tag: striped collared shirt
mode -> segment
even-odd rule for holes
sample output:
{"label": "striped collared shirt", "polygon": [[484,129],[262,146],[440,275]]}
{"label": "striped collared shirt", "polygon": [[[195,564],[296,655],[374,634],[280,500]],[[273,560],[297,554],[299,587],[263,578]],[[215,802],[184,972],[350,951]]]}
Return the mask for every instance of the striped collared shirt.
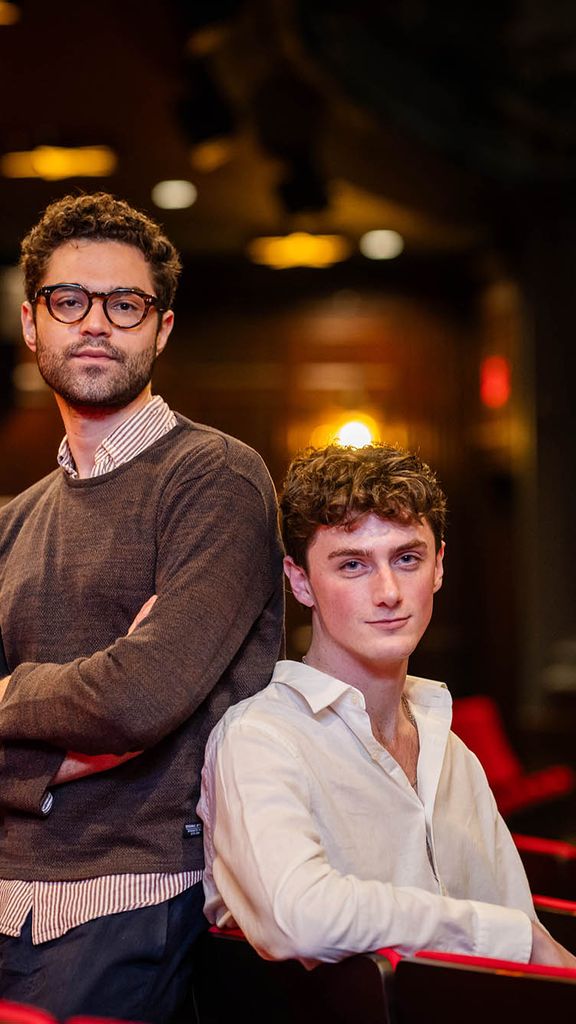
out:
{"label": "striped collared shirt", "polygon": [[[37,944],[56,938],[73,928],[90,920],[111,914],[157,904],[175,896],[202,879],[201,870],[177,873],[119,874],[83,880],[57,882],[14,880],[0,880],[0,934],[19,936],[26,917],[32,911],[32,941]],[[160,396],[155,396],[144,406],[113,430],[101,443],[96,451],[91,477],[102,475],[131,460],[173,428],[177,421],[173,412]],[[58,450],[58,464],[75,479],[78,475],[66,436]]]}
{"label": "striped collared shirt", "polygon": [[[165,401],[158,394],[148,402],[145,406],[134,413],[113,430],[99,445],[94,456],[94,464],[89,477],[96,477],[104,474],[133,459],[176,425],[176,417]],[[60,445],[57,457],[58,464],[73,478],[79,477],[66,435]]]}

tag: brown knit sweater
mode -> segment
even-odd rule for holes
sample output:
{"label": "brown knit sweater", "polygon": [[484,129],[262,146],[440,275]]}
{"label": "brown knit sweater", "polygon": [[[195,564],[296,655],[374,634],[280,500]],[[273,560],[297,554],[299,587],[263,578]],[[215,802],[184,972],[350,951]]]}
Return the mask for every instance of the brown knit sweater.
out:
{"label": "brown knit sweater", "polygon": [[[177,872],[203,866],[202,841],[196,810],[205,739],[227,706],[257,691],[268,682],[280,650],[283,606],[280,548],[273,486],[259,455],[239,441],[178,416],[178,425],[134,460],[103,476],[75,481],[58,469],[0,510],[0,627],[4,660],[0,674],[13,673],[0,714],[0,878],[67,880],[127,872]],[[67,750],[91,754],[145,751],[116,769],[52,788],[52,810],[44,817],[40,805]],[[139,607],[155,592],[159,597],[147,619],[129,636],[125,635]]]}

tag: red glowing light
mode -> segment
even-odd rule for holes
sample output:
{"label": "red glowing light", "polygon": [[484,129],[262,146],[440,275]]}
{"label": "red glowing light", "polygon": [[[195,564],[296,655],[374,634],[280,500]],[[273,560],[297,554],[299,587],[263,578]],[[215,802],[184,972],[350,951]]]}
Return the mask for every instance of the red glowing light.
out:
{"label": "red glowing light", "polygon": [[509,361],[503,356],[494,355],[485,358],[482,362],[480,369],[480,395],[482,403],[486,406],[493,409],[501,408],[508,402],[511,392],[511,369]]}

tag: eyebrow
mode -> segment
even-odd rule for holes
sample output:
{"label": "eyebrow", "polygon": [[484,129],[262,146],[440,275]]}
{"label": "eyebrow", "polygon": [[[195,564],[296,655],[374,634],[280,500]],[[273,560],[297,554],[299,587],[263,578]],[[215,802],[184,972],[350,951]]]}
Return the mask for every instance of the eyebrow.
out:
{"label": "eyebrow", "polygon": [[[330,552],[328,556],[329,560],[343,557],[356,558],[360,557],[369,558],[373,556],[373,549],[365,548],[341,548]],[[417,550],[427,550],[428,546],[425,540],[415,539],[405,542],[393,549],[392,554],[394,556],[408,551]]]}
{"label": "eyebrow", "polygon": [[108,289],[94,290],[88,285],[77,282],[68,281],[64,282],[56,282],[52,287],[76,287],[81,288],[88,292],[93,292],[95,294],[110,294],[117,290],[126,291],[144,292],[149,295],[144,288],[134,285],[114,285]]}

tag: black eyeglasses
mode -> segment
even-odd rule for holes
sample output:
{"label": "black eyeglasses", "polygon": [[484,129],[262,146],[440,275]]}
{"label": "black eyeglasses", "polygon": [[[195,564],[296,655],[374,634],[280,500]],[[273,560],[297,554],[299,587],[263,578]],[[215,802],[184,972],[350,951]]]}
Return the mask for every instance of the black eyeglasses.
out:
{"label": "black eyeglasses", "polygon": [[158,314],[165,312],[165,308],[160,306],[157,298],[137,289],[120,288],[107,292],[91,292],[79,284],[60,283],[39,288],[32,299],[35,303],[41,295],[45,298],[48,311],[53,318],[62,323],[69,324],[78,323],[86,317],[92,307],[94,298],[102,299],[104,312],[110,324],[127,330],[137,326],[146,318],[151,306],[155,305]]}

